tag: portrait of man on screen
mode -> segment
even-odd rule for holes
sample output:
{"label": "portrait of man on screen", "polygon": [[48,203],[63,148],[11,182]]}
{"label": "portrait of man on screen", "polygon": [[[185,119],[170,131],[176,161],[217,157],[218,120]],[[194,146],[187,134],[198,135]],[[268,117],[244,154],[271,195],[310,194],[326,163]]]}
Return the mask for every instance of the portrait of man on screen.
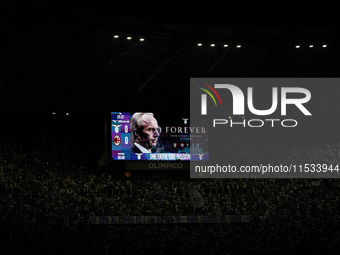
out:
{"label": "portrait of man on screen", "polygon": [[155,148],[157,147],[157,143],[160,135],[161,129],[158,125],[158,123],[153,113],[135,112],[131,119],[131,137],[132,135],[131,144],[131,152],[136,153],[151,153],[155,152]]}

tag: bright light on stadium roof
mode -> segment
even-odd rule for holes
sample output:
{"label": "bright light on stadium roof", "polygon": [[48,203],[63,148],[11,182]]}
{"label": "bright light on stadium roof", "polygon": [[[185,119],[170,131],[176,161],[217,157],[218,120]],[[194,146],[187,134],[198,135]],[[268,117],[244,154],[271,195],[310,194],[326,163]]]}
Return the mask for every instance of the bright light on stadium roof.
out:
{"label": "bright light on stadium roof", "polygon": [[119,38],[119,35],[114,35],[114,38]]}
{"label": "bright light on stadium roof", "polygon": [[295,48],[300,48],[300,45],[296,45]]}
{"label": "bright light on stadium roof", "polygon": [[71,114],[67,113],[65,114],[68,116]]}
{"label": "bright light on stadium roof", "polygon": [[128,38],[127,36],[127,40],[131,40],[133,38],[129,36]]}
{"label": "bright light on stadium roof", "polygon": [[324,45],[321,46],[324,48],[326,48],[328,46],[324,44]]}
{"label": "bright light on stadium roof", "polygon": [[212,44],[209,46],[214,47],[215,47],[215,44]]}
{"label": "bright light on stadium roof", "polygon": [[202,43],[198,43],[197,46],[202,46]]}
{"label": "bright light on stadium roof", "polygon": [[235,47],[240,48],[241,48],[241,45],[238,45]]}
{"label": "bright light on stadium roof", "polygon": [[140,38],[140,41],[144,41],[145,39],[144,38]]}
{"label": "bright light on stadium roof", "polygon": [[223,47],[228,47],[228,44],[224,44]]}
{"label": "bright light on stadium roof", "polygon": [[309,45],[309,48],[313,48],[314,46],[313,45]]}
{"label": "bright light on stadium roof", "polygon": [[56,112],[52,112],[53,115],[56,115]]}

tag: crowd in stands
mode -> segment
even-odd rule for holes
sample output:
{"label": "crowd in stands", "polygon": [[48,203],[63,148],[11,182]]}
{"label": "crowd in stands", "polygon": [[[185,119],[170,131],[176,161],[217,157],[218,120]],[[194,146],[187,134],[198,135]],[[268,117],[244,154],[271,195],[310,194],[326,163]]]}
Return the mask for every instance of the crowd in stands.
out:
{"label": "crowd in stands", "polygon": [[[134,173],[117,175],[109,169],[97,170],[89,159],[80,155],[69,146],[39,141],[28,143],[18,143],[1,141],[0,149],[0,254],[170,254],[250,254],[259,254],[274,253],[287,254],[297,250],[307,255],[319,250],[328,253],[337,254],[340,250],[340,203],[339,199],[340,183],[337,178],[313,179],[190,179],[188,174],[178,173]],[[221,224],[157,224],[117,225],[91,224],[88,217],[91,213],[98,215],[164,216],[169,215],[251,215],[251,222]],[[280,162],[293,160],[302,161],[306,157],[339,164],[340,148],[335,142],[324,147],[303,149],[295,148],[288,153],[273,152],[273,159]],[[194,208],[189,192],[189,188],[195,186],[204,200],[204,207]]]}

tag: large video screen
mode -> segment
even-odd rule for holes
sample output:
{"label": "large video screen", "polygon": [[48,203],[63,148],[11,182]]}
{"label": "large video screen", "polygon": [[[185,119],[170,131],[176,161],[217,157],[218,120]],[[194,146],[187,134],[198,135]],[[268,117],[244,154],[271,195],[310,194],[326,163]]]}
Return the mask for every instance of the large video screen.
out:
{"label": "large video screen", "polygon": [[165,114],[159,114],[151,112],[111,112],[111,126],[112,158],[115,160],[125,160],[140,161],[144,160],[167,161],[190,161],[209,160],[208,147],[208,135],[205,127],[197,126],[190,126],[190,119],[185,116],[176,116]]}

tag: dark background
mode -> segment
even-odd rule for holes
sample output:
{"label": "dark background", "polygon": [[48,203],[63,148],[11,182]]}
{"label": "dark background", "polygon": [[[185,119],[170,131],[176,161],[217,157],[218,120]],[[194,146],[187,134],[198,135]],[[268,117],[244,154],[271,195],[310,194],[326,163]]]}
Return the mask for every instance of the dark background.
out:
{"label": "dark background", "polygon": [[[331,12],[319,9],[315,12],[307,11],[308,18],[288,12],[281,6],[270,6],[271,18],[256,12],[260,7],[254,8],[254,15],[250,16],[242,8],[214,6],[211,10],[205,8],[184,10],[160,3],[162,11],[154,9],[123,8],[72,1],[66,3],[38,1],[22,3],[8,0],[1,6],[1,73],[0,78],[1,198],[0,245],[2,254],[135,254],[140,253],[227,254],[263,254],[300,252],[305,254],[314,252],[335,253],[339,251],[339,183],[336,179],[318,180],[190,180],[188,172],[143,173],[125,172],[123,166],[116,165],[101,169],[97,163],[107,151],[109,142],[106,136],[110,111],[148,111],[189,113],[189,91],[190,77],[339,77],[340,37],[339,22]],[[251,224],[216,224],[125,226],[92,226],[87,220],[90,212],[100,215],[202,215],[250,213],[253,217]],[[320,142],[305,141],[305,148],[290,155],[270,147],[260,151],[255,148],[256,153],[264,153],[279,163],[300,157],[305,159],[338,161],[339,141],[329,141],[318,138]],[[191,185],[197,186],[207,205],[203,208],[192,208],[187,187]],[[239,153],[231,147],[229,153]],[[334,115],[334,124],[339,122]],[[238,144],[234,135],[234,145]],[[279,8],[283,14],[278,16]]]}
{"label": "dark background", "polygon": [[[87,5],[76,1],[67,4],[36,1],[32,3],[7,3],[3,5],[1,27],[3,42],[1,62],[1,84],[0,89],[1,119],[5,133],[26,133],[30,135],[60,135],[65,138],[81,139],[86,135],[88,143],[102,140],[103,119],[109,111],[122,110],[130,111],[141,110],[157,110],[161,112],[188,111],[189,101],[189,77],[334,77],[338,75],[339,38],[338,21],[331,16],[325,18],[318,15],[311,15],[307,18],[297,15],[283,15],[269,16],[232,13],[221,10],[215,13],[207,10],[188,11],[169,8],[165,11],[112,8],[98,4]],[[126,40],[127,36],[131,36],[132,40]],[[198,47],[197,43],[202,43],[203,47]],[[143,43],[138,40],[145,37]],[[294,47],[301,44],[299,50]],[[216,47],[209,47],[213,43]],[[117,34],[119,38],[113,38]]]}

